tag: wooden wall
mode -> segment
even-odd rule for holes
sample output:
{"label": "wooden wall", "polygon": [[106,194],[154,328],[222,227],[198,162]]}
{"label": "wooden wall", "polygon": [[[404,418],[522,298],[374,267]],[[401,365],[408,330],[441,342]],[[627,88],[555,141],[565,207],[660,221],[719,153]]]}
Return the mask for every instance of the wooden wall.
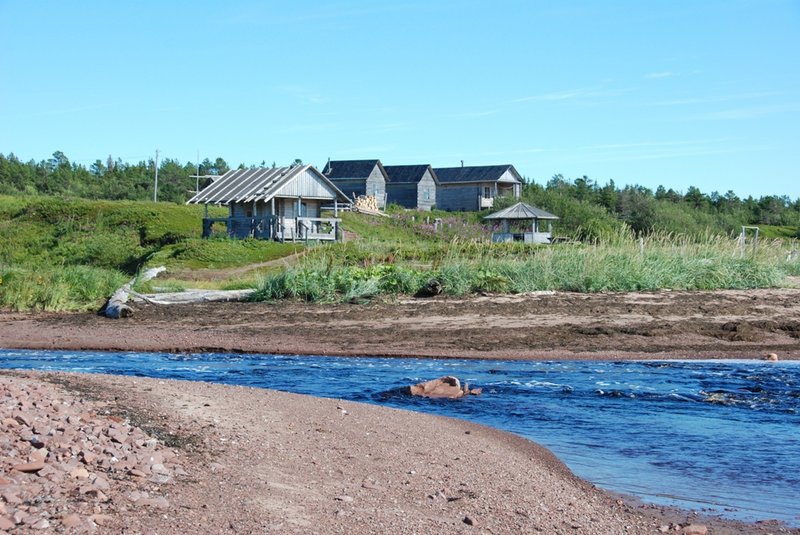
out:
{"label": "wooden wall", "polygon": [[386,192],[386,181],[379,167],[376,165],[368,177],[367,177],[365,186],[367,195],[373,195],[381,198]]}
{"label": "wooden wall", "polygon": [[479,209],[478,204],[478,197],[482,191],[482,185],[472,183],[466,184],[455,184],[440,184],[437,189],[436,202],[437,208],[449,211],[476,211]]}
{"label": "wooden wall", "polygon": [[429,211],[437,204],[437,186],[430,172],[426,170],[425,173],[417,186],[417,209]]}

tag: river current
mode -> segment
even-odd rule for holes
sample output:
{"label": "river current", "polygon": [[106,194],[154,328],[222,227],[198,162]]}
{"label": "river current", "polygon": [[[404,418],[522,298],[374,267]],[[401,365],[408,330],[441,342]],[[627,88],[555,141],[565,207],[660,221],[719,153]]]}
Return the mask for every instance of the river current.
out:
{"label": "river current", "polygon": [[[554,362],[311,357],[263,355],[189,354],[0,350],[0,368],[55,370],[205,381],[266,388],[352,400],[461,418],[519,434],[549,448],[578,475],[603,488],[639,497],[642,501],[705,511],[743,520],[780,519],[794,526],[800,525],[800,362],[724,361],[628,361],[622,362],[560,361]],[[472,386],[483,388],[483,395],[454,401],[418,399],[392,392],[398,388],[445,375],[455,375]]]}

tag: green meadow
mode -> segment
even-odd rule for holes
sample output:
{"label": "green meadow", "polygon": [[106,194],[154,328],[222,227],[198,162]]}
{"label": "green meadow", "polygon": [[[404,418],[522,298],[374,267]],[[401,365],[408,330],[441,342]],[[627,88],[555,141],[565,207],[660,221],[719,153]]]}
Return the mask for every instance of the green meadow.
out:
{"label": "green meadow", "polygon": [[[286,244],[254,240],[200,239],[202,207],[140,201],[107,201],[38,196],[0,196],[0,308],[16,310],[97,310],[115,289],[133,277],[142,268],[166,265],[168,272],[139,289],[149,291],[177,291],[187,288],[257,288],[257,300],[300,299],[312,302],[357,301],[415,294],[433,278],[440,283],[443,294],[458,296],[480,293],[521,293],[543,291],[609,292],[668,289],[685,290],[778,287],[790,284],[788,277],[800,275],[795,227],[763,226],[757,248],[748,243],[743,248],[735,235],[708,231],[688,234],[662,232],[638,233],[622,221],[595,226],[590,234],[586,232],[593,220],[564,222],[554,232],[571,240],[559,245],[490,244],[488,227],[482,224],[480,214],[422,213],[390,208],[388,218],[342,213],[345,242],[332,244]],[[211,215],[224,216],[225,208],[211,208]]]}

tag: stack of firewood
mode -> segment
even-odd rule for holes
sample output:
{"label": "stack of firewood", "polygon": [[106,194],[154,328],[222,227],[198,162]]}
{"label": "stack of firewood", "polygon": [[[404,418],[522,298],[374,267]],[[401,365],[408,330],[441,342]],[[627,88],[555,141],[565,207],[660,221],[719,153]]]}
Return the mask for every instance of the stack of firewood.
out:
{"label": "stack of firewood", "polygon": [[378,202],[376,197],[371,195],[361,195],[356,198],[354,205],[356,209],[371,211],[378,211],[379,209]]}

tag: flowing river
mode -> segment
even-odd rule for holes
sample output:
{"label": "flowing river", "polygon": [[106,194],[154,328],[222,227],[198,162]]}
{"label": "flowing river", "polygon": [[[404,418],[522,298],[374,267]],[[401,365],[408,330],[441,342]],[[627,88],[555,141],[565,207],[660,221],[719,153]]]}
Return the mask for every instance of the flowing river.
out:
{"label": "flowing river", "polygon": [[[560,361],[556,362],[310,357],[257,355],[134,353],[0,350],[0,368],[32,369],[114,374],[203,381],[259,387],[359,401],[462,418],[522,435],[553,450],[576,474],[604,488],[639,497],[643,501],[705,511],[744,520],[779,519],[793,526],[800,526],[800,362],[724,361],[630,361],[620,362]],[[445,375],[455,375],[472,386],[483,388],[483,395],[454,401],[416,399],[392,391],[398,388]]]}

